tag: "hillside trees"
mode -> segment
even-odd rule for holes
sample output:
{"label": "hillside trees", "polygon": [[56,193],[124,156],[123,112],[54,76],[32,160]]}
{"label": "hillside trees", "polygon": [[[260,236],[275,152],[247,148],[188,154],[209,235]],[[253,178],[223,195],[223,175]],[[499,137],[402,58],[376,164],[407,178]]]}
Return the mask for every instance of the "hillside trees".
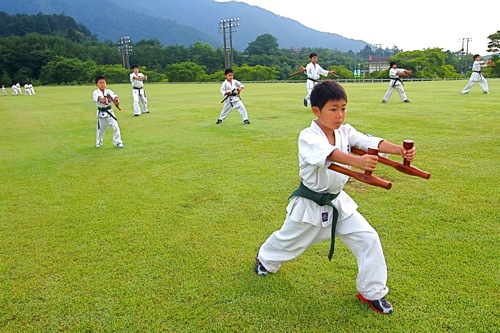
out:
{"label": "hillside trees", "polygon": [[86,39],[95,39],[88,28],[83,25],[79,24],[71,17],[61,14],[57,15],[57,14],[48,15],[40,13],[35,15],[19,14],[11,16],[2,11],[0,14],[0,36],[8,36],[12,35],[17,36],[23,36],[35,32],[39,34],[45,35],[64,36],[69,34],[70,37],[82,41]]}
{"label": "hillside trees", "polygon": [[266,55],[272,55],[276,54],[279,50],[279,45],[277,39],[273,36],[269,34],[265,34],[257,37],[254,41],[249,43],[247,48],[245,49],[245,53],[251,56],[255,55],[259,56]]}
{"label": "hillside trees", "polygon": [[90,75],[95,72],[96,65],[94,61],[90,60],[85,62],[75,58],[67,58],[60,56],[56,56],[54,59],[49,61],[43,68],[40,75],[40,80],[42,84],[50,84],[71,83],[75,84],[88,83],[91,79]]}
{"label": "hillside trees", "polygon": [[490,42],[488,43],[488,47],[487,51],[489,52],[496,53],[500,52],[500,30],[499,30],[495,32],[495,33],[488,36],[488,39],[490,39]]}
{"label": "hillside trees", "polygon": [[431,48],[423,50],[399,52],[389,59],[391,61],[395,61],[398,63],[398,67],[413,70],[413,77],[422,78],[440,78],[444,77],[448,78],[461,77],[461,75],[456,72],[454,67],[446,63],[448,56],[441,48]]}
{"label": "hillside trees", "polygon": [[168,76],[169,81],[176,82],[202,82],[207,80],[206,67],[198,65],[193,62],[181,62],[183,63],[173,64],[167,66]]}
{"label": "hillside trees", "polygon": [[[101,42],[93,40],[76,41],[64,37],[46,36],[35,33],[31,33],[23,37],[13,36],[0,38],[0,76],[2,83],[10,85],[12,81],[20,82],[40,80],[44,84],[56,84],[85,83],[83,74],[76,69],[86,65],[88,70],[96,68],[103,71],[121,64],[122,60],[116,44],[109,41]],[[318,54],[319,62],[323,68],[331,69],[338,68],[339,78],[352,78],[352,70],[358,67],[367,68],[366,61],[360,54],[351,51],[347,53],[320,48],[294,50],[290,49],[278,49],[273,37],[269,35],[259,39],[244,53],[234,52],[234,67],[247,68],[241,73],[247,76],[248,67],[262,66],[248,74],[254,80],[304,80],[302,74],[289,78],[289,74],[298,70],[301,65],[306,65],[309,61],[309,55],[312,51]],[[133,49],[130,55],[130,64],[137,63],[143,70],[147,70],[151,82],[166,81],[174,82],[201,81],[214,80],[214,74],[223,70],[223,56],[221,48],[215,49],[207,44],[197,43],[189,47],[173,46],[162,47],[157,40],[141,40],[132,44]],[[419,51],[399,52],[389,59],[396,60],[402,66],[413,70],[415,77],[460,77],[453,66],[458,64],[456,55],[444,52],[440,49],[428,49]],[[61,61],[61,70],[67,77],[53,73],[57,67],[55,61]],[[128,78],[113,80],[115,76],[112,72],[108,79],[110,83],[122,82]],[[373,73],[369,77],[385,77],[385,73]],[[40,71],[47,65],[43,77]],[[91,82],[92,74],[85,77]],[[264,71],[263,68],[273,69]],[[123,68],[124,73],[129,72]]]}
{"label": "hillside trees", "polygon": [[[489,35],[488,38],[490,41],[488,44],[488,52],[496,52],[496,53],[500,52],[500,31],[499,29],[496,33]],[[492,77],[500,77],[500,58],[498,54],[497,54],[492,57],[493,62],[497,65],[488,69],[491,73]]]}
{"label": "hillside trees", "polygon": [[[0,11],[0,33],[15,26],[18,32],[36,29],[47,34],[32,32],[23,36],[11,35],[0,38],[0,83],[8,86],[13,82],[39,82],[43,84],[71,84],[90,83],[95,75],[105,73],[110,83],[128,82],[129,70],[121,68],[122,58],[116,44],[110,41],[102,42],[97,41],[86,27],[75,23],[73,19],[59,15],[18,15],[13,19]],[[304,75],[288,76],[309,62],[309,54],[313,52],[317,54],[321,66],[326,69],[336,69],[340,79],[350,79],[354,69],[367,69],[367,57],[376,55],[390,56],[390,60],[396,60],[400,66],[413,70],[413,76],[421,78],[462,77],[457,72],[460,62],[456,54],[437,48],[415,51],[401,51],[396,47],[389,49],[374,49],[368,45],[359,52],[342,52],[325,48],[296,48],[280,49],[276,38],[269,33],[257,37],[243,52],[233,51],[234,69],[240,79],[245,81],[280,80],[304,80]],[[149,39],[130,43],[132,50],[129,55],[130,64],[138,64],[143,72],[147,73],[150,82],[218,81],[223,79],[224,62],[223,49],[197,42],[188,47],[181,45],[162,46],[157,39]],[[491,50],[499,49],[500,31],[489,36]],[[386,71],[363,74],[365,78],[387,78]],[[498,77],[500,66],[485,70],[485,75]]]}

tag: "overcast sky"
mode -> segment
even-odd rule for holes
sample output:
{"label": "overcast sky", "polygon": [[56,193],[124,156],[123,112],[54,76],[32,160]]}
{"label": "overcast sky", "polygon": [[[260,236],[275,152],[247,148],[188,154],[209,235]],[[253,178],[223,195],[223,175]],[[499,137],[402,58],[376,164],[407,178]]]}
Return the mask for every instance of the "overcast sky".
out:
{"label": "overcast sky", "polygon": [[[396,46],[405,51],[421,50],[427,48],[438,47],[454,52],[462,49],[462,39],[469,39],[468,47],[469,53],[486,55],[488,36],[500,30],[500,1],[462,1],[420,0],[414,1],[360,0],[354,1],[322,0],[236,0],[247,4],[257,6],[277,14],[297,21],[308,27],[319,31],[336,33],[347,38],[362,40],[373,45],[381,43],[383,48]],[[215,0],[221,2],[232,0]],[[241,29],[245,23],[241,21]],[[467,47],[466,40],[463,48]]]}

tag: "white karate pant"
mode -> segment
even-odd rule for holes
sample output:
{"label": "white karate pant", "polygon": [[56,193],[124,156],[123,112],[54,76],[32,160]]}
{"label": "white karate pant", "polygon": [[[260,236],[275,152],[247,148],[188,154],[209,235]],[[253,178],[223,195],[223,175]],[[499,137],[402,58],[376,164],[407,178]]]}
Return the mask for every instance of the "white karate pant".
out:
{"label": "white karate pant", "polygon": [[97,116],[96,141],[96,146],[102,146],[104,136],[107,126],[110,126],[113,130],[113,144],[116,145],[123,143],[121,139],[121,135],[119,127],[117,121],[108,115],[109,116],[100,116],[101,112],[97,111]]}
{"label": "white karate pant", "polygon": [[139,105],[139,101],[141,102],[142,106],[142,112],[145,113],[149,112],[148,108],[147,107],[147,97],[144,91],[144,89],[132,89],[133,103],[134,115],[139,115],[141,114],[141,110]]}
{"label": "white karate pant", "polygon": [[310,105],[310,98],[312,90],[312,88],[309,89],[308,87],[308,93],[305,98],[305,101],[306,99],[308,105]]}
{"label": "white karate pant", "polygon": [[477,80],[471,76],[471,78],[467,85],[464,87],[461,93],[464,94],[468,93],[471,89],[475,83],[478,83],[481,87],[484,93],[487,93],[489,90],[487,80],[483,77],[481,75],[481,80]]}
{"label": "white karate pant", "polygon": [[[389,289],[386,285],[387,277],[387,267],[378,234],[374,229],[359,212],[355,211],[350,217],[337,222],[336,236],[350,249],[357,259],[358,271],[356,282],[358,292],[365,298],[369,300],[377,300],[383,297],[388,293]],[[261,247],[258,254],[258,259],[270,273],[276,273],[284,262],[294,259],[311,246],[323,241],[331,241],[331,226],[325,227],[293,221],[287,216],[281,229],[271,234]],[[335,255],[332,260],[335,260]]]}
{"label": "white karate pant", "polygon": [[307,102],[309,106],[310,104],[310,99],[311,93],[314,87],[314,86],[318,83],[310,80],[307,80],[306,84],[306,88],[308,91],[307,95],[306,95],[305,99]]}
{"label": "white karate pant", "polygon": [[240,100],[237,101],[233,101],[232,104],[228,101],[225,101],[219,117],[219,119],[224,120],[229,114],[232,110],[237,109],[243,121],[248,119],[247,111],[244,105]]}
{"label": "white karate pant", "polygon": [[402,101],[406,100],[407,98],[405,91],[402,84],[403,83],[397,82],[393,88],[392,81],[391,82],[382,100],[389,101],[390,98],[394,89],[396,89]]}

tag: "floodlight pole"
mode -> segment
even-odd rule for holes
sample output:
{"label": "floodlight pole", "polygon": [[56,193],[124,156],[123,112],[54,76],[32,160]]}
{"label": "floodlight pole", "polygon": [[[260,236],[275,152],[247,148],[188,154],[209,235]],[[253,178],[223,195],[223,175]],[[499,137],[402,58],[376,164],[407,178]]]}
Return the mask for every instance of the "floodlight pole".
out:
{"label": "floodlight pole", "polygon": [[[219,28],[222,29],[223,39],[224,63],[225,68],[229,68],[233,66],[234,62],[233,57],[233,40],[232,36],[233,32],[233,28],[239,26],[239,18],[232,18],[228,19],[220,20],[219,24]],[[227,46],[227,39],[228,39],[227,35],[229,35],[229,49]]]}
{"label": "floodlight pole", "polygon": [[130,43],[130,37],[128,36],[124,36],[119,39],[118,44],[118,50],[122,57],[122,62],[123,66],[129,70],[130,70],[130,67],[129,54],[132,50],[132,46],[128,44]]}
{"label": "floodlight pole", "polygon": [[374,45],[377,49],[379,52],[379,56],[378,71],[381,71],[381,65],[382,49],[382,44],[374,44]]}
{"label": "floodlight pole", "polygon": [[[469,37],[465,37],[458,40],[462,42],[461,55],[462,56],[461,63],[461,70],[462,74],[463,74],[467,73],[468,69],[468,61],[467,57],[469,52],[468,51],[469,42],[473,39]],[[466,42],[465,57],[464,56],[464,42]],[[464,62],[465,59],[465,67],[462,67]]]}
{"label": "floodlight pole", "polygon": [[466,38],[466,61],[465,59],[466,63],[466,70],[468,66],[468,57],[467,57],[469,53],[468,49],[469,47],[469,41],[472,41],[472,38]]}
{"label": "floodlight pole", "polygon": [[296,67],[299,67],[299,54],[301,50],[300,48],[296,47],[292,47],[293,52],[295,53],[296,59]]}

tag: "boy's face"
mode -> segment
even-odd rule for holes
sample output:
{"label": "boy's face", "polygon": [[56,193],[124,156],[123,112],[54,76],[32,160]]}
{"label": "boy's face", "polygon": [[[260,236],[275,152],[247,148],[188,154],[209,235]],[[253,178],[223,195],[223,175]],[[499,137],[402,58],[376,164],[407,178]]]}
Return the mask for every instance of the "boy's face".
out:
{"label": "boy's face", "polygon": [[233,77],[234,77],[234,73],[229,73],[225,75],[226,80],[228,81],[232,81]]}
{"label": "boy's face", "polygon": [[138,72],[138,67],[134,67],[133,70],[133,71],[136,75]]}
{"label": "boy's face", "polygon": [[314,57],[310,57],[312,58],[310,59],[313,64],[317,62],[318,57],[316,56],[312,56]]}
{"label": "boy's face", "polygon": [[338,100],[329,100],[324,106],[321,110],[317,107],[312,108],[313,112],[318,119],[317,122],[320,127],[325,131],[329,131],[337,129],[344,123],[346,115],[347,107],[346,109],[347,103],[344,99]]}
{"label": "boy's face", "polygon": [[96,84],[97,87],[101,90],[102,90],[106,89],[106,80],[102,79],[100,79]]}

